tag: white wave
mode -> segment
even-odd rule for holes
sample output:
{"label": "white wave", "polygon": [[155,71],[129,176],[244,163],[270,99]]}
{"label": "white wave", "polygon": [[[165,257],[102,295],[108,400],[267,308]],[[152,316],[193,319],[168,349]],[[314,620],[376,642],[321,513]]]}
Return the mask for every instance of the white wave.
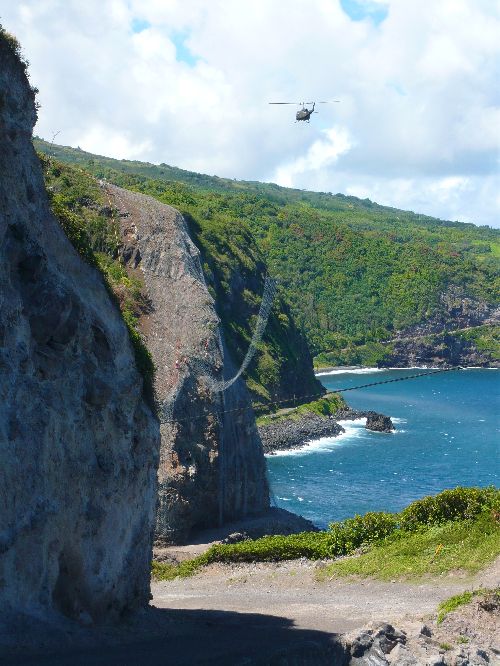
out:
{"label": "white wave", "polygon": [[[432,366],[423,365],[419,366],[395,367],[380,368],[374,367],[364,367],[348,366],[315,372],[315,377],[350,374],[366,374],[393,371],[427,370],[431,371],[444,369],[440,366]],[[487,368],[479,366],[471,366],[462,368],[462,372],[469,370],[487,370],[500,371],[500,368],[490,367]]]}
{"label": "white wave", "polygon": [[374,368],[360,367],[346,367],[342,368],[337,368],[332,370],[322,371],[315,373],[316,377],[323,376],[327,376],[341,374],[368,374],[373,373],[384,372],[388,370],[387,368],[380,368],[372,367]]}
{"label": "white wave", "polygon": [[366,419],[364,418],[354,420],[341,420],[337,422],[344,427],[345,432],[333,437],[329,436],[311,440],[299,448],[277,451],[272,454],[267,454],[266,457],[283,456],[301,456],[310,454],[330,451],[340,444],[371,435],[364,427]]}

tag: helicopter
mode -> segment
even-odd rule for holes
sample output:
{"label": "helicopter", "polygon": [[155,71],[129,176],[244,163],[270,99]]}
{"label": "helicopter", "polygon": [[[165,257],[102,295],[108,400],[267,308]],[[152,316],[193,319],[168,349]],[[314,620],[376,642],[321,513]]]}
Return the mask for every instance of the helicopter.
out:
{"label": "helicopter", "polygon": [[[310,102],[303,102],[299,103],[293,102],[269,102],[269,104],[278,105],[299,105],[303,107],[296,112],[296,122],[301,121],[305,121],[310,122],[310,118],[313,113],[319,113],[315,109],[315,104],[339,103],[341,100],[334,100],[330,101]],[[307,105],[309,105],[312,104],[312,108],[308,110]]]}

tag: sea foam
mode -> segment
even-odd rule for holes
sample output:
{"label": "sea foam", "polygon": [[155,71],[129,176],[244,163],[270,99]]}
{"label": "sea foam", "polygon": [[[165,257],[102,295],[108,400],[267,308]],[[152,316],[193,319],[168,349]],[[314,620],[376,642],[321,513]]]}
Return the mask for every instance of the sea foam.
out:
{"label": "sea foam", "polygon": [[357,439],[369,436],[371,433],[364,428],[366,418],[362,418],[354,420],[339,420],[338,422],[346,431],[334,437],[329,436],[309,441],[299,448],[289,449],[276,452],[272,454],[267,454],[266,457],[291,456],[299,456],[308,455],[314,453],[328,452],[334,449],[340,445],[344,445]]}

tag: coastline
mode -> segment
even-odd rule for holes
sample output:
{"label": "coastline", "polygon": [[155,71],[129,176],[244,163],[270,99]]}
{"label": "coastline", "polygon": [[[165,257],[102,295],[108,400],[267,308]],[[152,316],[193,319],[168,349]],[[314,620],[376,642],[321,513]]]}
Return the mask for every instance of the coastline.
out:
{"label": "coastline", "polygon": [[346,430],[340,422],[365,420],[365,428],[371,431],[390,434],[396,430],[390,417],[371,410],[358,410],[347,407],[339,410],[334,416],[321,416],[314,414],[307,414],[294,419],[290,418],[282,418],[273,423],[272,418],[268,424],[262,424],[258,426],[259,434],[261,438],[265,455],[271,455],[292,450],[299,450],[305,448],[313,442],[326,438],[330,439],[345,434]]}
{"label": "coastline", "polygon": [[[449,369],[453,366],[446,366],[418,365],[381,367],[371,366],[327,366],[319,368],[314,367],[314,375],[317,377],[328,375],[341,374],[361,374],[379,372],[384,372],[394,370],[442,370]],[[472,366],[462,365],[459,367],[463,370],[471,370],[475,369],[488,370],[500,370],[500,363],[497,365],[476,365]]]}

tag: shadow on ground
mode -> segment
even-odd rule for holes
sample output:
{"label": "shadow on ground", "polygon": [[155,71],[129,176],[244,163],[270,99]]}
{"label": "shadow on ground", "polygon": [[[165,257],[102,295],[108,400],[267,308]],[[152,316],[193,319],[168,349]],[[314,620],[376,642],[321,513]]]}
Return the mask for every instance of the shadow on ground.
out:
{"label": "shadow on ground", "polygon": [[[260,614],[248,614],[226,611],[159,609],[151,608],[146,612],[133,617],[119,626],[90,629],[66,627],[65,631],[46,628],[43,648],[17,647],[6,652],[0,647],[0,665],[5,666],[188,666],[210,664],[240,666],[304,666],[341,665],[347,662],[343,648],[335,634],[294,628],[293,623],[286,618]],[[25,645],[28,645],[28,637],[24,633]],[[37,627],[38,635],[44,627]]]}

